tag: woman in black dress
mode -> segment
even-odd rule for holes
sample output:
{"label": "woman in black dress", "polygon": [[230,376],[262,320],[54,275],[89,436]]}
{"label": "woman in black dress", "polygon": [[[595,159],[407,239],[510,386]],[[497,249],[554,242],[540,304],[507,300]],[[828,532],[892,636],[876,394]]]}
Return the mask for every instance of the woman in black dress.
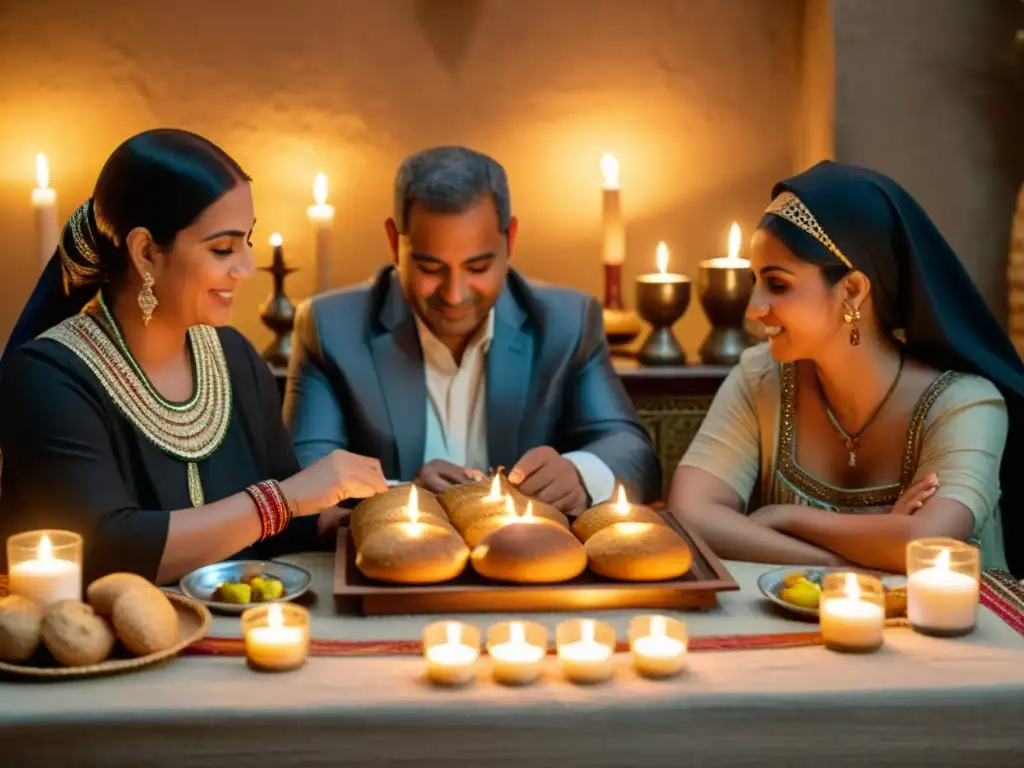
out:
{"label": "woman in black dress", "polygon": [[85,542],[85,568],[89,578],[113,571],[133,571],[159,583],[171,583],[194,568],[235,556],[271,557],[289,551],[311,549],[337,525],[338,510],[319,514],[347,498],[364,497],[387,488],[376,460],[340,451],[301,471],[282,419],[277,387],[267,366],[240,333],[227,326],[235,285],[254,274],[250,237],[255,223],[249,178],[229,155],[202,137],[180,130],[153,130],[130,138],[113,153],[100,173],[93,196],[69,218],[58,247],[21,316],[0,361],[0,540],[17,531],[56,527],[81,533]]}

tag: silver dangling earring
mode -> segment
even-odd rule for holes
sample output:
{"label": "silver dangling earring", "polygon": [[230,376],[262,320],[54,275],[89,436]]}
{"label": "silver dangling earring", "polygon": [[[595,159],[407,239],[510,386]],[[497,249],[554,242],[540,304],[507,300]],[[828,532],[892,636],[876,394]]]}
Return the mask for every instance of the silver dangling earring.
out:
{"label": "silver dangling earring", "polygon": [[143,273],[143,286],[138,295],[138,304],[141,310],[144,325],[148,325],[158,304],[158,301],[152,289],[156,281],[149,272]]}

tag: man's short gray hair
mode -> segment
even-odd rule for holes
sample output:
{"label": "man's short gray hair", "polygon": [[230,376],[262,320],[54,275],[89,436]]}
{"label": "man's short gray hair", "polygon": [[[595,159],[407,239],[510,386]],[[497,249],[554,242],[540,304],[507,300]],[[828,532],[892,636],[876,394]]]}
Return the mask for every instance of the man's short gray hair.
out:
{"label": "man's short gray hair", "polygon": [[467,210],[482,199],[489,196],[493,199],[497,211],[500,231],[507,233],[511,216],[509,188],[505,170],[496,160],[482,153],[461,146],[443,146],[424,150],[404,159],[397,172],[394,189],[394,220],[399,234],[406,234],[408,230],[408,216],[412,204],[416,203],[431,211],[446,213],[460,213]]}

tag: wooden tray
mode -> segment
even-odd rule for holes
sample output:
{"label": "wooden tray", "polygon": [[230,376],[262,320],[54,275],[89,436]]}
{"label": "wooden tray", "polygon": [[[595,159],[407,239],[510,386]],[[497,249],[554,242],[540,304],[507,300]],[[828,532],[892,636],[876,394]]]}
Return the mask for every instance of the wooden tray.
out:
{"label": "wooden tray", "polygon": [[454,580],[432,585],[394,585],[367,578],[355,565],[355,548],[347,528],[339,529],[334,572],[334,594],[339,604],[369,614],[406,614],[499,612],[510,613],[646,608],[709,609],[717,606],[717,592],[739,590],[738,585],[720,561],[696,532],[667,515],[662,515],[667,523],[683,537],[693,552],[693,563],[689,572],[678,579],[660,582],[618,582],[597,575],[588,570],[573,580],[553,585],[526,585],[502,583],[480,577],[468,563],[466,570]]}

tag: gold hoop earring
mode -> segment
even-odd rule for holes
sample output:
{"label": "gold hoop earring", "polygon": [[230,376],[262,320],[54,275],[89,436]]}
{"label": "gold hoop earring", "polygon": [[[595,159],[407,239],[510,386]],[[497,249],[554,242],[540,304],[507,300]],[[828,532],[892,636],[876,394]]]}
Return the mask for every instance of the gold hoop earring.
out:
{"label": "gold hoop earring", "polygon": [[138,295],[138,304],[141,310],[144,325],[148,325],[158,304],[158,301],[152,289],[156,281],[149,272],[143,273],[143,286]]}
{"label": "gold hoop earring", "polygon": [[844,321],[848,324],[852,326],[850,332],[849,342],[851,346],[858,346],[860,343],[860,332],[857,323],[862,317],[858,309],[848,307],[844,314]]}

